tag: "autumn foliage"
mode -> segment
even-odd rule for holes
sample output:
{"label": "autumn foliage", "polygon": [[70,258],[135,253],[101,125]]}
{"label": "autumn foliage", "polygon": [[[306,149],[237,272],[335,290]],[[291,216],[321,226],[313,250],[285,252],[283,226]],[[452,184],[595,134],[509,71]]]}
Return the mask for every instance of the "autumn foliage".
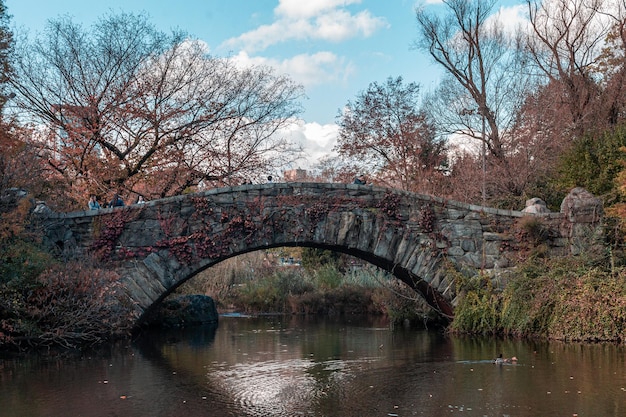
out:
{"label": "autumn foliage", "polygon": [[[86,258],[82,263],[59,264],[38,246],[38,232],[28,217],[40,199],[57,211],[83,210],[90,194],[98,195],[102,203],[117,191],[130,203],[140,194],[148,199],[181,194],[208,187],[233,185],[264,178],[298,160],[303,153],[283,135],[302,110],[303,88],[267,66],[239,67],[230,57],[210,56],[203,43],[181,31],[162,33],[143,15],[123,14],[103,16],[92,28],[84,28],[66,17],[51,20],[44,34],[17,44],[8,28],[5,6],[0,0],[0,209],[0,344],[36,343],[70,345],[97,342],[118,331],[126,332],[131,310],[120,301],[118,277]],[[503,27],[493,0],[452,0],[443,2],[437,14],[418,7],[416,47],[427,53],[445,72],[440,85],[426,96],[419,85],[393,76],[381,82],[374,80],[347,105],[338,117],[337,157],[321,160],[315,181],[351,182],[356,174],[365,174],[367,183],[508,209],[522,209],[525,199],[541,197],[557,212],[562,197],[573,187],[582,186],[603,199],[608,212],[618,222],[610,250],[621,246],[626,214],[626,156],[626,2],[595,0],[526,0],[524,16],[529,24],[515,34]],[[582,317],[590,311],[621,322],[622,297],[607,312],[592,309],[581,294],[593,288],[618,289],[622,270],[601,286],[596,284],[603,271],[576,274],[572,288],[547,288],[554,296],[575,299],[581,306],[566,305]],[[190,259],[189,242],[194,241],[206,258],[225,251],[228,242],[211,242],[209,230],[182,238],[167,237],[160,242],[182,262]],[[100,257],[108,257],[126,219],[122,210],[107,223],[99,224],[93,250]],[[222,220],[232,242],[252,234],[249,219],[226,212]],[[560,337],[600,338],[573,318],[564,327],[536,327]],[[490,314],[499,310],[489,303],[493,294],[478,289],[467,300],[468,311]],[[523,310],[528,316],[542,318],[545,299],[534,298],[536,310]],[[329,207],[313,206],[306,208],[313,224]],[[500,329],[513,329],[492,314],[485,323],[499,322]],[[611,337],[623,338],[623,327],[612,329]],[[420,220],[426,230],[431,216],[426,211]],[[160,224],[165,231],[172,221],[164,216]],[[599,304],[607,301],[590,292]],[[27,198],[16,198],[25,189]]]}

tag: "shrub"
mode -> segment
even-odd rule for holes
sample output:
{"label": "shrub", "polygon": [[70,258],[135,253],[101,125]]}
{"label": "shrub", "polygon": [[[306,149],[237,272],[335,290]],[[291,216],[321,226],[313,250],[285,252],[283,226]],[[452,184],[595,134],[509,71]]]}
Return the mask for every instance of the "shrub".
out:
{"label": "shrub", "polygon": [[520,240],[525,241],[533,246],[537,246],[545,242],[549,236],[549,230],[543,222],[542,218],[534,216],[523,216],[518,222],[517,226],[519,230]]}
{"label": "shrub", "polygon": [[296,270],[277,270],[274,274],[268,277],[251,281],[240,287],[234,298],[238,306],[249,312],[286,312],[288,299],[291,294],[302,294],[313,290],[313,286],[303,275]]}
{"label": "shrub", "polygon": [[12,292],[14,301],[18,308],[11,317],[6,315],[0,326],[0,344],[19,346],[27,343],[33,346],[50,346],[77,347],[96,344],[115,336],[128,334],[134,321],[132,306],[128,302],[121,290],[121,286],[115,273],[98,268],[85,262],[75,262],[66,264],[57,264],[39,275],[31,286],[13,287]]}
{"label": "shrub", "polygon": [[454,332],[485,335],[498,333],[500,326],[500,321],[498,311],[498,300],[489,278],[481,275],[464,279],[459,275],[458,290],[461,295],[460,300],[455,310],[455,316],[449,331]]}
{"label": "shrub", "polygon": [[338,287],[342,284],[343,280],[343,275],[334,265],[330,264],[326,264],[318,268],[313,274],[314,281],[320,289],[325,290],[333,289]]}
{"label": "shrub", "polygon": [[603,268],[584,262],[579,258],[546,260],[536,259],[522,264],[503,292],[498,294],[487,286],[480,286],[467,291],[458,305],[450,331],[458,333],[497,333],[506,335],[575,341],[626,341],[626,268],[617,268],[612,271],[608,268]]}

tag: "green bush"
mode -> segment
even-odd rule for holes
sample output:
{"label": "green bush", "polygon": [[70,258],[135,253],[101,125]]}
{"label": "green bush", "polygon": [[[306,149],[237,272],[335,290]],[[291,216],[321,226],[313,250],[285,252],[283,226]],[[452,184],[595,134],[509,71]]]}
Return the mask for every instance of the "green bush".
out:
{"label": "green bush", "polygon": [[317,285],[317,287],[323,290],[333,289],[339,287],[343,282],[343,275],[334,265],[330,264],[326,264],[321,266],[313,273],[313,277],[314,281]]}
{"label": "green bush", "polygon": [[11,287],[18,287],[34,283],[35,278],[42,272],[55,263],[52,257],[49,253],[42,251],[36,244],[20,239],[3,240],[3,244],[0,250],[0,285],[5,285]]}
{"label": "green bush", "polygon": [[597,196],[602,196],[606,206],[622,200],[616,180],[617,176],[623,169],[624,154],[620,149],[626,145],[626,126],[620,126],[612,130],[606,131],[596,135],[588,135],[576,140],[572,148],[561,156],[558,166],[558,174],[554,181],[555,187],[563,191],[568,191],[575,187],[582,187]]}
{"label": "green bush", "polygon": [[42,285],[38,280],[38,276],[47,268],[56,265],[51,256],[41,250],[33,243],[16,238],[4,240],[4,244],[0,249],[0,346],[16,344],[18,339],[33,332],[34,324],[25,319],[30,308],[26,297]]}
{"label": "green bush", "polygon": [[488,334],[493,333],[516,336],[575,341],[626,341],[626,268],[618,268],[612,271],[608,268],[601,268],[594,264],[585,263],[578,258],[543,260],[536,258],[521,265],[503,292],[499,293],[486,286],[477,286],[466,291],[457,307],[450,331],[455,333]]}
{"label": "green bush", "polygon": [[455,316],[450,328],[451,332],[458,332],[472,334],[496,334],[500,328],[500,323],[498,311],[499,303],[489,278],[481,275],[467,278],[459,274],[457,277],[457,291],[461,294],[460,301],[455,310]]}
{"label": "green bush", "polygon": [[313,285],[306,279],[304,275],[297,270],[279,270],[270,276],[266,277],[261,277],[255,280],[250,281],[238,288],[237,293],[233,298],[238,307],[248,312],[286,312],[288,297],[293,294],[302,294],[313,290]]}

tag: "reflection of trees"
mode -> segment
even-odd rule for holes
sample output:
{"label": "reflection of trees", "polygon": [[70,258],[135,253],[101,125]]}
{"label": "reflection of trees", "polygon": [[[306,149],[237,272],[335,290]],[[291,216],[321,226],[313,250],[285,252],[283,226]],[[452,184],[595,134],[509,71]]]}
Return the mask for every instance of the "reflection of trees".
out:
{"label": "reflection of trees", "polygon": [[[434,333],[407,331],[392,332],[385,326],[373,321],[354,321],[347,325],[345,320],[313,318],[309,319],[296,316],[278,316],[269,318],[221,318],[219,330],[209,349],[194,346],[183,339],[160,336],[159,348],[151,354],[170,371],[182,375],[197,389],[204,389],[223,403],[225,398],[238,408],[238,413],[245,415],[247,406],[252,414],[282,415],[298,411],[314,412],[318,415],[358,415],[359,411],[368,412],[383,397],[411,396],[415,389],[410,380],[415,364],[428,363],[441,354],[442,336]],[[390,369],[409,369],[409,374],[397,376]],[[426,375],[433,371],[427,364],[421,372]],[[445,348],[443,357],[450,357]]]}
{"label": "reflection of trees", "polygon": [[[216,333],[204,328],[154,333],[138,339],[133,347],[116,346],[108,352],[72,359],[5,361],[0,376],[0,403],[4,410],[21,410],[23,415],[87,415],[95,413],[126,416],[169,415],[199,416],[204,415],[303,415],[350,417],[368,415],[412,415],[416,411],[424,415],[441,416],[464,409],[468,415],[513,415],[522,417],[542,415],[624,415],[625,360],[620,346],[530,342],[509,339],[445,337],[439,333],[414,331],[390,331],[370,322],[347,321],[342,318],[308,321],[290,317],[223,319]],[[521,359],[518,366],[496,366],[487,361],[500,351],[510,357],[513,353]]]}

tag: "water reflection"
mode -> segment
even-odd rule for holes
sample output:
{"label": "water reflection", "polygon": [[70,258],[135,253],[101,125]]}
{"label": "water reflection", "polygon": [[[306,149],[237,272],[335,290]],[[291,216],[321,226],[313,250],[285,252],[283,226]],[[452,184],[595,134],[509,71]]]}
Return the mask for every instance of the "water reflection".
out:
{"label": "water reflection", "polygon": [[[147,334],[130,344],[112,347],[106,352],[66,359],[33,357],[0,361],[0,413],[9,417],[50,416],[347,416],[469,415],[474,416],[621,416],[626,415],[626,372],[623,347],[605,345],[543,344],[508,340],[449,338],[435,332],[400,329],[392,332],[384,323],[373,320],[307,320],[297,317],[223,317],[218,329],[207,327]],[[501,352],[519,357],[518,365],[494,366],[490,360]]]}

